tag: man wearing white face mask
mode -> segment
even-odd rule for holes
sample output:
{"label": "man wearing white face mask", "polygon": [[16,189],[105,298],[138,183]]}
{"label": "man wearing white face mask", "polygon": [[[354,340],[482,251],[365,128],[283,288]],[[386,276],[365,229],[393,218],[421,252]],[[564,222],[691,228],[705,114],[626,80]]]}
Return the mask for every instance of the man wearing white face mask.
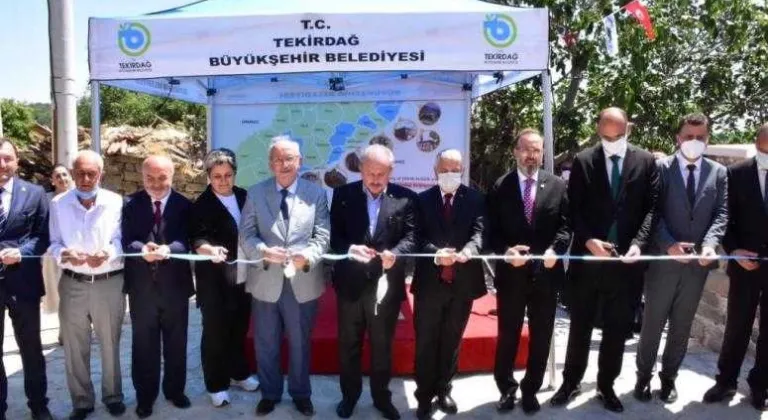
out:
{"label": "man wearing white face mask", "polygon": [[417,389],[415,395],[419,403],[417,418],[430,418],[432,401],[437,396],[437,405],[444,413],[455,414],[458,409],[451,396],[451,381],[457,369],[459,345],[470,314],[473,301],[486,293],[482,260],[469,258],[480,253],[484,245],[483,240],[485,206],[483,194],[462,184],[461,179],[464,168],[461,152],[452,148],[438,154],[435,169],[438,185],[419,194],[419,202],[421,221],[418,225],[418,236],[423,240],[423,252],[441,255],[434,259],[418,259],[411,290],[415,297],[414,319],[416,334],[416,356],[415,365]]}
{"label": "man wearing white face mask", "polygon": [[649,401],[651,397],[650,381],[655,367],[660,340],[665,324],[670,323],[662,360],[660,400],[672,404],[677,398],[675,379],[686,352],[691,327],[709,270],[717,266],[715,249],[720,243],[725,233],[728,221],[727,192],[727,172],[725,167],[711,160],[702,157],[709,139],[709,121],[703,114],[691,114],[682,118],[677,131],[678,153],[658,161],[660,183],[659,208],[659,221],[654,231],[650,249],[652,254],[666,254],[676,257],[699,253],[700,260],[652,261],[645,277],[645,304],[642,329],[637,354],[637,381],[633,395],[640,401]]}

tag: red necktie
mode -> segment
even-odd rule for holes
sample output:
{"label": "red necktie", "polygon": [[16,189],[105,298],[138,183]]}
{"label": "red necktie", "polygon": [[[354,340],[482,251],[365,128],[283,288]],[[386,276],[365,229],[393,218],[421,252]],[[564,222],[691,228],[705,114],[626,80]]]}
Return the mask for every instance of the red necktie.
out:
{"label": "red necktie", "polygon": [[154,215],[154,227],[159,234],[162,218],[161,205],[161,201],[154,201],[154,208],[155,206]]}
{"label": "red necktie", "polygon": [[[444,200],[443,213],[443,217],[447,225],[449,225],[451,221],[452,215],[452,205],[451,201],[454,195],[449,193],[450,194],[445,194]],[[449,284],[453,282],[455,274],[455,266],[442,266],[440,277],[442,281]]]}

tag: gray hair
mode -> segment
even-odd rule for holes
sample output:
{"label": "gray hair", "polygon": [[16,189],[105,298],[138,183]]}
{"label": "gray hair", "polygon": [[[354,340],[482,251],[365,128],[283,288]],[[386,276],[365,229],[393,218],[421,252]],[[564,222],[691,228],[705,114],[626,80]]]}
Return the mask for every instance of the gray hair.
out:
{"label": "gray hair", "polygon": [[210,175],[211,170],[216,166],[223,165],[225,164],[230,166],[235,174],[237,171],[236,155],[232,150],[225,148],[219,148],[211,151],[204,157],[204,170]]}
{"label": "gray hair", "polygon": [[374,144],[366,147],[363,151],[360,159],[362,164],[369,160],[379,161],[379,162],[387,164],[391,168],[393,168],[395,159],[394,154],[390,149],[385,146],[378,144]]}
{"label": "gray hair", "polygon": [[463,162],[463,158],[460,150],[456,149],[446,149],[439,152],[436,157],[435,164],[436,169],[439,165],[440,161],[443,159],[449,160],[456,161],[462,164],[462,168],[464,166]]}
{"label": "gray hair", "polygon": [[97,164],[100,172],[103,172],[104,166],[104,161],[101,155],[92,150],[81,150],[75,155],[72,163],[73,169],[75,165],[79,160],[94,160]]}
{"label": "gray hair", "polygon": [[295,149],[299,157],[301,157],[300,144],[287,135],[280,135],[272,138],[268,150],[268,156],[271,160],[274,149],[280,146],[288,146]]}

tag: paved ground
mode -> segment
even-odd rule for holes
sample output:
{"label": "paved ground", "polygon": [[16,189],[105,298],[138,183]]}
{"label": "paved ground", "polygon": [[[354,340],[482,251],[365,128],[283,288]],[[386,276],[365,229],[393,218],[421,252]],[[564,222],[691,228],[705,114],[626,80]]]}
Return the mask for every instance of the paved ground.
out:
{"label": "paved ground", "polygon": [[[637,341],[632,340],[627,343],[623,372],[616,385],[616,390],[625,404],[626,412],[621,416],[606,412],[594,398],[597,353],[593,350],[590,356],[590,368],[582,385],[585,392],[565,409],[553,409],[547,403],[536,418],[589,419],[745,419],[757,419],[761,416],[743,399],[746,392],[742,379],[740,392],[730,404],[703,405],[700,401],[703,394],[714,382],[717,355],[701,348],[691,347],[678,381],[679,401],[666,407],[657,400],[644,404],[635,401],[631,395],[635,377],[634,357]],[[254,416],[254,408],[259,398],[258,393],[232,392],[233,404],[217,409],[210,405],[203,383],[200,362],[200,348],[201,322],[199,312],[190,304],[190,319],[187,393],[194,405],[188,410],[178,410],[163,400],[156,402],[154,419],[224,419]],[[498,396],[491,374],[480,374],[460,377],[455,380],[453,395],[459,406],[460,412],[455,419],[480,419],[501,418],[493,408]],[[55,315],[45,315],[43,319],[43,341],[46,353],[50,403],[50,408],[56,418],[66,418],[71,408],[64,370],[63,350],[57,345],[58,321]],[[10,324],[7,318],[3,361],[9,377],[8,420],[29,419],[24,392],[20,360]],[[338,378],[334,376],[316,376],[312,378],[314,394],[313,398],[319,419],[335,419],[334,407],[339,397]],[[129,411],[122,418],[135,419],[135,396],[130,376],[130,324],[127,316],[121,348],[124,392]],[[415,418],[414,381],[410,378],[396,378],[392,384],[394,404],[404,413],[404,418]],[[559,314],[556,329],[556,357],[559,382],[567,341],[568,318]],[[380,418],[372,407],[370,396],[364,393],[355,413],[355,418],[368,419]],[[294,411],[287,394],[271,418],[303,418]],[[99,391],[100,362],[97,357],[98,348],[93,346],[92,371],[98,399]],[[91,419],[112,419],[100,403]],[[522,411],[518,408],[503,418],[524,418]],[[553,391],[542,391],[538,397],[544,403],[552,396]],[[753,360],[746,360],[745,365],[750,368]],[[440,413],[436,413],[435,419],[445,417]],[[595,333],[594,340],[599,340],[599,333]],[[659,386],[656,379],[653,386]]]}

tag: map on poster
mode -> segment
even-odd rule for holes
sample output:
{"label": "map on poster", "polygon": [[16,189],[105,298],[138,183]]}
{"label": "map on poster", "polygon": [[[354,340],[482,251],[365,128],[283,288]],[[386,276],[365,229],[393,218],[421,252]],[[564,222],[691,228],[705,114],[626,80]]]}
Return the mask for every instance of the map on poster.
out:
{"label": "map on poster", "polygon": [[466,101],[389,101],[384,102],[307,103],[263,105],[223,105],[217,108],[214,117],[214,147],[226,147],[236,152],[238,160],[237,184],[246,188],[271,176],[267,151],[272,138],[279,135],[288,135],[300,144],[303,159],[300,177],[330,188],[360,179],[360,153],[369,144],[382,144],[393,150],[396,160],[392,181],[420,191],[435,184],[433,169],[437,152],[447,148],[456,148],[465,152],[468,146]]}

